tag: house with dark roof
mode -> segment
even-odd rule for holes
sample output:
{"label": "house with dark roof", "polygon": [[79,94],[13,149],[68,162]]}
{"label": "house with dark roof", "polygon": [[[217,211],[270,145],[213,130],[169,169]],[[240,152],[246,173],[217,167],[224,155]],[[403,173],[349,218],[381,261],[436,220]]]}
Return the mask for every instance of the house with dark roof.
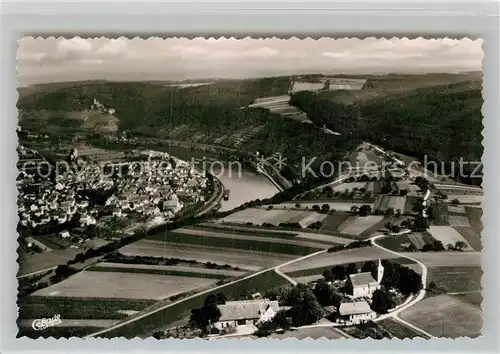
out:
{"label": "house with dark roof", "polygon": [[224,305],[218,305],[221,315],[218,322],[214,323],[214,327],[220,330],[227,328],[236,328],[242,325],[255,325],[262,322],[265,322],[273,318],[279,309],[278,301],[271,301],[267,299],[259,299],[257,300],[231,301],[226,302]]}

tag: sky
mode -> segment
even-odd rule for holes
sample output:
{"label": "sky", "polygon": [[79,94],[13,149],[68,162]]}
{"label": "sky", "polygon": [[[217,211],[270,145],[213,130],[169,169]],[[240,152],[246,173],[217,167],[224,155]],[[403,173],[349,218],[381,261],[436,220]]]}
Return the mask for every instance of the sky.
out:
{"label": "sky", "polygon": [[336,39],[324,38],[319,40],[307,39],[238,39],[229,38],[211,39],[197,38],[193,39],[173,38],[128,39],[123,37],[115,39],[99,38],[92,39],[74,38],[39,38],[27,37],[19,40],[17,55],[18,81],[20,86],[38,83],[80,80],[180,80],[210,78],[245,78],[313,73],[332,74],[346,73],[357,74],[384,73],[411,73],[477,71],[482,69],[482,40],[459,39],[411,39],[403,38],[381,39],[372,38],[360,39]]}

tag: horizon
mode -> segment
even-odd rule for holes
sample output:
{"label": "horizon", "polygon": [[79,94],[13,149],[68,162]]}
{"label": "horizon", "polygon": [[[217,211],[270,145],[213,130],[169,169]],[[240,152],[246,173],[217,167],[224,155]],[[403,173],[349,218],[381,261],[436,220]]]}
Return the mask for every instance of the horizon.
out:
{"label": "horizon", "polygon": [[221,38],[217,39],[163,39],[159,38],[141,39],[127,39],[123,37],[116,39],[95,38],[91,39],[73,38],[38,38],[26,37],[19,40],[17,57],[18,77],[18,87],[47,83],[106,80],[120,82],[135,81],[163,81],[180,82],[185,81],[250,79],[254,78],[321,74],[334,75],[443,74],[454,74],[466,72],[482,72],[482,40],[458,39],[391,38],[341,39],[250,39],[237,40]]}

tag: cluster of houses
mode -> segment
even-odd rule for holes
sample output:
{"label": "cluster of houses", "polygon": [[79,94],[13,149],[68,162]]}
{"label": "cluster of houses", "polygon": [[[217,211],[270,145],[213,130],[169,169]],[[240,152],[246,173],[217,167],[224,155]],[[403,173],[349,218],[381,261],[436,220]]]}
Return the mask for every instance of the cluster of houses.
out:
{"label": "cluster of houses", "polygon": [[[325,309],[329,312],[338,312],[337,325],[351,325],[363,323],[372,320],[376,317],[376,313],[370,309],[370,304],[373,293],[380,288],[384,272],[384,267],[379,259],[377,269],[377,280],[372,276],[371,272],[362,272],[351,274],[347,280],[349,292],[347,295],[350,301],[341,303],[338,309]],[[247,328],[256,326],[263,322],[271,320],[279,310],[288,307],[280,307],[277,301],[272,301],[268,299],[257,298],[259,299],[236,301],[229,301],[222,305],[218,305],[221,315],[218,321],[212,325],[219,330],[234,328],[238,332],[241,327],[242,331]]]}
{"label": "cluster of houses", "polygon": [[[35,175],[22,170],[18,179],[18,209],[21,226],[35,227],[53,222],[63,224],[70,220],[78,213],[80,226],[85,226],[96,224],[100,208],[87,196],[89,191],[107,192],[108,196],[104,206],[112,210],[113,215],[120,217],[126,217],[128,213],[133,212],[140,215],[156,217],[160,216],[166,219],[173,217],[175,213],[179,212],[186,203],[204,201],[203,191],[207,185],[206,173],[193,169],[188,163],[180,161],[172,163],[163,159],[170,156],[163,154],[157,159],[144,162],[148,166],[141,166],[139,174],[135,168],[129,168],[127,172],[117,177],[103,171],[102,166],[91,162],[76,170],[57,171],[56,177],[52,180],[47,179],[33,187]],[[69,159],[74,161],[78,159],[78,152],[74,148],[70,154]]]}

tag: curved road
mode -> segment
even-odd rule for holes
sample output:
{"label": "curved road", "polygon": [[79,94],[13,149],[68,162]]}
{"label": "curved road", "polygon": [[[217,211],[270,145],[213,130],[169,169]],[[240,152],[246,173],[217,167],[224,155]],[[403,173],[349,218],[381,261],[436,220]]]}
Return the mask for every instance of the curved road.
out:
{"label": "curved road", "polygon": [[[188,300],[199,296],[248,279],[272,270],[296,286],[296,281],[287,275],[281,272],[280,268],[327,252],[327,250],[322,250],[284,263],[271,268],[267,268],[249,275],[243,278],[212,288],[206,290],[187,297],[142,314],[129,320],[119,323],[84,337],[82,338],[88,338],[97,336],[124,326],[163,310]],[[379,245],[375,241],[380,238],[385,237],[385,235],[377,235],[369,239],[372,245],[392,254],[408,259],[420,265],[422,269],[422,289],[419,294],[406,304],[387,314],[382,315],[374,320],[378,321],[389,318],[393,318],[407,326],[412,328],[430,338],[434,337],[433,335],[398,317],[398,314],[419,302],[425,297],[426,289],[425,291],[427,276],[427,267],[419,260],[403,254],[390,250]]]}
{"label": "curved road", "polygon": [[403,311],[414,305],[420,301],[425,297],[426,291],[426,285],[428,270],[424,263],[423,263],[417,259],[411,257],[388,249],[381,246],[374,241],[380,238],[385,237],[385,235],[379,235],[371,238],[370,239],[372,245],[392,254],[408,259],[420,265],[422,269],[422,288],[416,297],[415,297],[410,301],[406,304],[386,314],[380,316],[373,321],[377,321],[375,322],[388,318],[392,318],[417,331],[422,333],[426,336],[430,338],[434,338],[433,335],[410,323],[398,317],[398,314]]}

